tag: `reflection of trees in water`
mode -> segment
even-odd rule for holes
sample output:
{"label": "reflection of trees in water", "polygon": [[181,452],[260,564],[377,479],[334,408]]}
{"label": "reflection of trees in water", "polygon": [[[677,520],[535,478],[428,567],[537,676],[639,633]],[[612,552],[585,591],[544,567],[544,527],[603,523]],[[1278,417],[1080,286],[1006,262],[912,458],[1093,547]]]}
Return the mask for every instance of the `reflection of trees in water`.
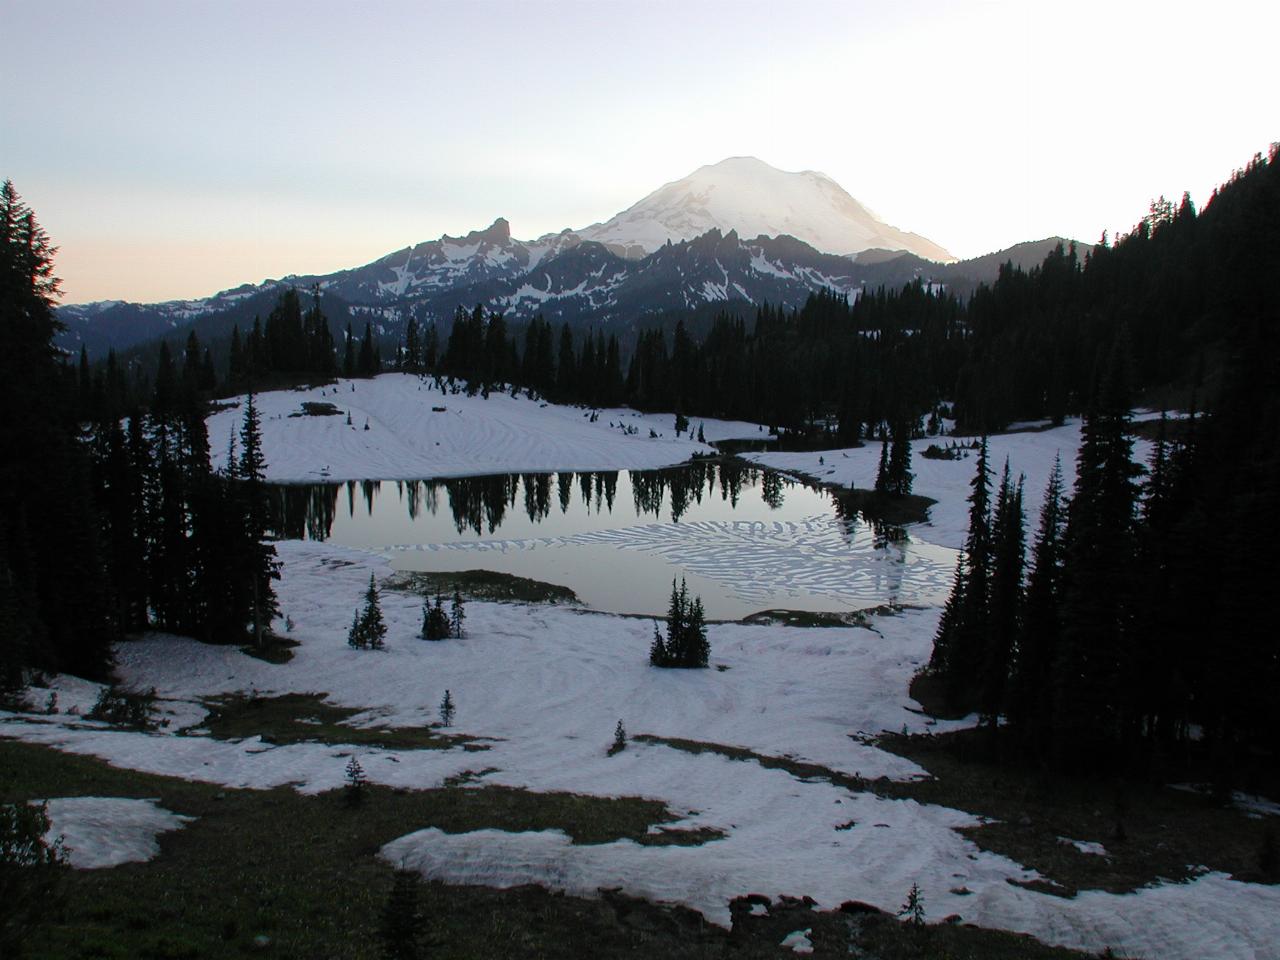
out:
{"label": "reflection of trees in water", "polygon": [[516,505],[520,480],[517,475],[497,475],[484,477],[458,478],[444,481],[456,529],[460,534],[469,529],[482,536],[485,526],[491,535],[503,522],[507,509]]}
{"label": "reflection of trees in water", "polygon": [[295,485],[268,486],[269,496],[269,532],[277,538],[286,539],[325,541],[330,534],[337,508],[339,485]]}
{"label": "reflection of trees in water", "polygon": [[560,507],[562,514],[567,512],[572,499],[573,482],[574,476],[572,472],[560,472],[557,476],[557,490]]}
{"label": "reflection of trees in water", "polygon": [[551,478],[549,474],[523,474],[521,480],[524,492],[524,503],[526,512],[531,522],[540,522],[550,513],[550,482]]}
{"label": "reflection of trees in water", "polygon": [[693,503],[702,504],[704,495],[712,498],[718,486],[721,499],[736,508],[743,489],[762,485],[762,498],[772,508],[777,509],[783,504],[785,479],[775,472],[762,470],[741,461],[730,460],[721,462],[696,461],[688,466],[648,471],[631,471],[630,476],[636,513],[641,516],[651,514],[660,520],[664,502],[669,491],[672,521],[678,522]]}
{"label": "reflection of trees in water", "polygon": [[[411,521],[440,513],[442,489],[445,493],[457,533],[494,534],[502,525],[509,511],[522,504],[530,523],[537,524],[548,518],[556,502],[562,513],[568,513],[575,496],[588,513],[613,513],[620,471],[557,472],[394,482],[398,498]],[[762,500],[774,510],[782,506],[789,481],[779,474],[736,461],[717,462],[697,461],[684,467],[628,472],[636,515],[662,518],[664,506],[670,504],[670,519],[678,523],[693,505],[716,496],[736,507],[744,488],[760,486]],[[272,486],[272,532],[281,538],[324,540],[331,535],[341,489],[345,486],[347,515],[354,518],[359,504],[370,517],[383,484],[370,480],[330,484]],[[857,521],[845,505],[836,501],[837,514],[848,521]],[[893,539],[892,529],[886,528],[885,538]]]}
{"label": "reflection of trees in water", "polygon": [[408,481],[397,481],[397,487],[402,499],[406,506],[410,520],[416,520],[418,516],[422,515],[425,506],[426,514],[435,515],[439,507],[439,483],[434,481],[410,480]]}
{"label": "reflection of trees in water", "polygon": [[762,500],[772,509],[778,509],[782,506],[784,501],[783,482],[781,476],[775,472],[765,472],[761,481],[761,492]]}
{"label": "reflection of trees in water", "polygon": [[908,538],[907,532],[903,526],[887,522],[874,512],[865,506],[856,506],[844,498],[838,496],[833,498],[836,516],[843,524],[847,532],[846,536],[852,542],[856,533],[859,522],[867,524],[871,529],[873,536],[875,549],[881,550],[889,543],[905,542]]}

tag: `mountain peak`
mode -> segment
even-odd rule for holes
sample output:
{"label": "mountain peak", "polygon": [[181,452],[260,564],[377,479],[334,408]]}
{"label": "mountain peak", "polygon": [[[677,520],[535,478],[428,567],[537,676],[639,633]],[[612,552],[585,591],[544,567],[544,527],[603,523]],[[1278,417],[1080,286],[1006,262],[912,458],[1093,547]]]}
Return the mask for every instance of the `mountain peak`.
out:
{"label": "mountain peak", "polygon": [[610,220],[579,231],[583,239],[599,241],[614,249],[651,253],[668,240],[690,240],[714,228],[726,233],[736,229],[742,237],[791,235],[823,252],[845,255],[872,248],[909,251],[930,260],[949,261],[955,258],[934,242],[882,222],[827,175],[817,171],[786,172],[752,156],[735,156],[701,167],[680,180],[668,183]]}

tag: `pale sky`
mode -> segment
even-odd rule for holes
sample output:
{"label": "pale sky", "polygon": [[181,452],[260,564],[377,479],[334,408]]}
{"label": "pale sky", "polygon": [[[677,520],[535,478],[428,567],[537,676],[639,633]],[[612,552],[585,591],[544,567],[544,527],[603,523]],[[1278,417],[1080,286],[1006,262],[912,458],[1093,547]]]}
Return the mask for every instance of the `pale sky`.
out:
{"label": "pale sky", "polygon": [[822,170],[889,223],[928,237],[963,258],[1055,234],[1093,242],[1103,230],[1129,230],[1158,194],[1205,201],[1214,187],[1280,135],[1274,71],[1280,3],[976,2],[629,0],[625,2],[432,2],[0,0],[5,50],[0,66],[0,176],[12,179],[61,249],[57,262],[67,302],[193,297],[264,278],[353,267],[415,242],[477,229],[504,215],[520,239],[607,219],[661,185],[728,156],[753,155],[783,170]]}

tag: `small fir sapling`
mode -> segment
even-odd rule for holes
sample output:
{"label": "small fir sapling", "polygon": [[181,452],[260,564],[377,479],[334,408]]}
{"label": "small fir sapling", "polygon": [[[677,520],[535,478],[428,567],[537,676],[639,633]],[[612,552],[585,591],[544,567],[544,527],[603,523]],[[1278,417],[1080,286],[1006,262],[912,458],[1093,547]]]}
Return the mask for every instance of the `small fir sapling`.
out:
{"label": "small fir sapling", "polygon": [[613,742],[608,752],[610,756],[614,755],[626,749],[627,743],[627,735],[622,720],[620,719],[616,723]]}
{"label": "small fir sapling", "polygon": [[450,691],[446,689],[445,693],[440,705],[441,725],[446,728],[451,727],[455,712],[455,705]]}
{"label": "small fir sapling", "polygon": [[898,912],[898,916],[903,918],[906,923],[916,927],[923,926],[925,922],[925,914],[923,897],[917,883],[913,883],[909,891],[906,902]]}
{"label": "small fir sapling", "polygon": [[367,778],[357,758],[353,754],[345,768],[346,792],[346,799],[348,804],[354,806],[362,802],[364,795],[364,790],[367,784]]}
{"label": "small fir sapling", "polygon": [[371,572],[369,585],[365,597],[365,605],[362,612],[354,616],[348,636],[348,644],[355,648],[380,650],[384,648],[387,630],[380,607],[380,602],[374,576]]}

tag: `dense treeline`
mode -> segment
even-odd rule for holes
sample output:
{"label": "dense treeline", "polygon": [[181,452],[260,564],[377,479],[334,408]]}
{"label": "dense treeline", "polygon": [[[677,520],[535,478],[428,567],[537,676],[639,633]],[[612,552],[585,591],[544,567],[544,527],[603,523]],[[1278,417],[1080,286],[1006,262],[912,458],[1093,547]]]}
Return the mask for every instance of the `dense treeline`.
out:
{"label": "dense treeline", "polygon": [[138,382],[129,383],[112,357],[94,376],[82,353],[78,368],[57,355],[51,341],[58,328],[52,309],[57,290],[52,261],[55,250],[30,210],[7,181],[0,191],[0,316],[8,349],[0,353],[0,377],[7,411],[0,434],[4,480],[0,497],[0,687],[20,687],[30,669],[59,670],[104,679],[111,664],[111,644],[125,632],[154,627],[220,641],[240,641],[252,625],[260,635],[275,609],[271,580],[277,576],[273,548],[262,539],[267,523],[262,454],[252,399],[248,402],[239,455],[229,475],[215,475],[210,467],[203,398],[214,386],[208,355],[192,335],[180,370],[164,344],[145,406],[137,402]]}
{"label": "dense treeline", "polygon": [[994,731],[1004,717],[1005,742],[1013,754],[1048,761],[1063,769],[1140,771],[1163,778],[1192,773],[1207,775],[1222,789],[1241,783],[1271,787],[1280,740],[1273,713],[1274,692],[1280,682],[1280,638],[1260,609],[1272,572],[1253,547],[1280,533],[1276,518],[1280,454],[1280,404],[1276,390],[1274,326],[1247,325],[1231,365],[1230,383],[1216,412],[1187,421],[1175,439],[1161,422],[1152,460],[1145,468],[1133,461],[1128,380],[1123,348],[1114,350],[1086,413],[1073,493],[1065,498],[1060,468],[1052,472],[1027,564],[1021,484],[1005,471],[991,505],[992,474],[984,441],[972,486],[969,531],[925,677],[952,711],[977,711]]}

